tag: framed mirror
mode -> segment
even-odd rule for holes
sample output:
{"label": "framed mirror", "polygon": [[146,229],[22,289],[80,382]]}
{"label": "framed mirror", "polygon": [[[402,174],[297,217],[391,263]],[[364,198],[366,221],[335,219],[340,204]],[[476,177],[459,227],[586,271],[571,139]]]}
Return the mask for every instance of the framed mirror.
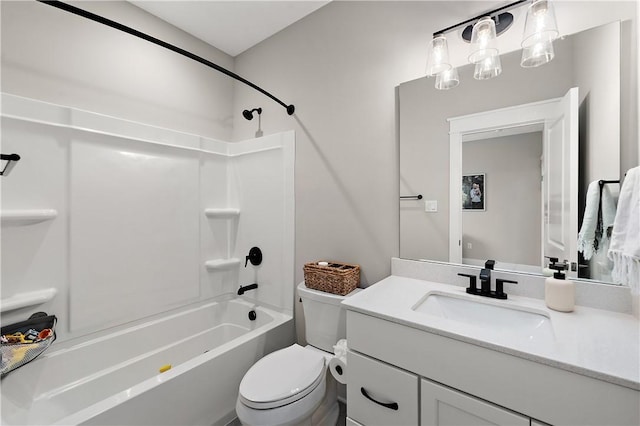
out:
{"label": "framed mirror", "polygon": [[[537,68],[520,68],[520,51],[502,55],[503,73],[497,78],[481,81],[473,80],[473,66],[459,67],[460,85],[452,90],[435,90],[433,78],[422,78],[399,85],[400,196],[423,196],[420,200],[409,198],[400,199],[400,257],[409,259],[461,263],[477,264],[490,258],[496,260],[496,269],[541,273],[544,252],[542,234],[544,214],[543,208],[529,207],[529,214],[510,212],[509,204],[500,206],[499,197],[518,203],[528,191],[505,187],[504,183],[519,182],[526,174],[514,159],[525,155],[513,153],[510,161],[503,149],[490,150],[488,146],[507,136],[509,129],[492,128],[490,134],[479,132],[465,135],[465,146],[478,145],[477,151],[485,155],[485,160],[479,160],[462,170],[465,155],[454,158],[450,151],[450,121],[455,118],[563,97],[573,86],[578,88],[578,115],[579,151],[577,185],[568,196],[576,206],[577,213],[572,213],[579,229],[584,211],[586,189],[590,181],[601,179],[621,179],[621,150],[628,153],[633,140],[621,140],[621,126],[626,129],[633,116],[620,110],[621,92],[630,91],[628,78],[621,78],[621,50],[630,42],[620,36],[629,36],[618,21],[557,40],[554,44],[556,55],[552,62]],[[463,210],[460,199],[453,200],[452,187],[462,196],[462,182],[453,181],[451,168],[460,169],[460,175],[483,175],[485,191],[484,207],[481,211]],[[604,259],[585,261],[573,250],[575,255],[566,259],[576,263],[575,276],[607,282],[607,272],[594,263]],[[539,163],[541,155],[540,128],[518,131],[519,138],[537,139],[540,151],[531,150],[527,155]],[[505,237],[485,224],[476,221],[482,217],[486,222],[503,223],[508,219],[515,222],[515,227]],[[510,259],[505,253],[527,252],[530,260]],[[451,232],[460,223],[460,235],[469,235],[456,241]],[[497,162],[492,173],[487,173],[489,160]],[[465,217],[473,218],[477,223],[465,225]],[[539,238],[538,246],[530,244],[531,238]],[[485,235],[474,233],[472,229],[481,229]],[[510,142],[512,148],[525,143]],[[470,152],[470,159],[479,156]]]}

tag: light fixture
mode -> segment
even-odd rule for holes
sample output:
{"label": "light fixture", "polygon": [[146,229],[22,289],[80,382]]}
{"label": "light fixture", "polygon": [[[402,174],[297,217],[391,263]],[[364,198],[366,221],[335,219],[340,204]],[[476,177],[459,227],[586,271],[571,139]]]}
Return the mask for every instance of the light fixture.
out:
{"label": "light fixture", "polygon": [[429,49],[427,67],[427,75],[432,76],[448,70],[452,68],[449,59],[447,40],[444,35],[434,35],[434,37],[429,45]]}
{"label": "light fixture", "polygon": [[477,64],[483,62],[487,59],[498,55],[498,50],[496,46],[496,26],[494,21],[492,18],[487,16],[482,18],[473,26],[471,40],[470,53],[468,58],[470,63]]}
{"label": "light fixture", "polygon": [[521,45],[523,49],[522,55],[521,66],[526,68],[539,66],[549,62],[554,58],[553,40],[557,38],[559,34],[555,18],[555,14],[551,0],[519,0],[433,33],[433,39],[430,44],[427,66],[427,76],[436,76],[435,87],[440,90],[451,89],[459,84],[459,80],[456,69],[449,60],[449,55],[446,34],[462,28],[461,37],[470,44],[468,59],[470,63],[475,64],[474,79],[485,80],[499,76],[502,71],[499,53],[497,46],[497,37],[506,32],[511,26],[514,21],[514,15],[508,11],[528,4],[524,33]]}
{"label": "light fixture", "polygon": [[550,1],[546,0],[534,0],[528,8],[526,18],[523,39],[521,45],[523,47],[530,47],[541,42],[549,42],[554,40],[558,37],[559,33],[556,22],[554,8]]}
{"label": "light fixture", "polygon": [[523,39],[521,44],[523,51],[521,62],[521,66],[526,67],[536,67],[549,62],[554,58],[553,40],[557,38],[559,34],[557,27],[553,5],[547,0],[534,0],[527,10]]}
{"label": "light fixture", "polygon": [[[500,36],[504,32],[510,28],[513,23],[514,19],[513,13],[506,12],[502,12],[491,16],[495,23],[496,31],[496,36]],[[472,37],[472,33],[474,25],[467,25],[462,32],[461,36],[465,42],[470,42]]]}
{"label": "light fixture", "polygon": [[485,58],[479,62],[475,64],[474,75],[475,80],[483,80],[490,79],[496,77],[501,74],[502,71],[500,57],[498,54],[494,54]]}
{"label": "light fixture", "polygon": [[522,53],[521,66],[526,68],[539,66],[549,62],[553,59],[555,55],[552,41],[541,41],[529,47],[524,47]]}
{"label": "light fixture", "polygon": [[436,75],[436,79],[435,86],[438,90],[447,90],[456,87],[459,83],[459,78],[457,68],[452,68],[442,72]]}

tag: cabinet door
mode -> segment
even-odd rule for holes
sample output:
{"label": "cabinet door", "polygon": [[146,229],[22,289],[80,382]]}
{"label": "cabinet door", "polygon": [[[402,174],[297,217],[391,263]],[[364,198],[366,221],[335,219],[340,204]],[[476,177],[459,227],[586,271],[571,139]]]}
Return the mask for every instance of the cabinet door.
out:
{"label": "cabinet door", "polygon": [[347,417],[345,422],[346,426],[363,426],[363,425],[359,423],[348,417]]}
{"label": "cabinet door", "polygon": [[417,376],[392,366],[364,356],[349,351],[347,355],[348,380],[347,387],[347,414],[350,419],[367,426],[379,425],[383,426],[418,425],[419,400],[418,395],[419,380]]}
{"label": "cabinet door", "polygon": [[455,426],[460,425],[472,425],[476,426],[493,425],[508,425],[529,426],[529,418],[515,413],[490,403],[424,379],[421,382],[421,425]]}

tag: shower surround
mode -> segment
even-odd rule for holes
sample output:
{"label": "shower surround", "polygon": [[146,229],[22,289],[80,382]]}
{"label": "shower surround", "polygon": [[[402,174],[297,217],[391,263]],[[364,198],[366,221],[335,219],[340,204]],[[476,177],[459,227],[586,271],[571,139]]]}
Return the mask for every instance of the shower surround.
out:
{"label": "shower surround", "polygon": [[[2,152],[17,152],[22,158],[9,175],[2,177],[2,324],[25,320],[32,312],[43,311],[58,316],[57,340],[49,351],[90,344],[101,338],[171,312],[171,316],[205,303],[234,299],[239,286],[257,282],[260,286],[241,297],[248,303],[267,307],[286,318],[279,324],[287,330],[279,339],[279,345],[294,341],[292,329],[294,262],[294,133],[288,132],[236,143],[229,143],[2,93]],[[265,258],[261,266],[244,265],[245,257],[253,245],[261,248]],[[179,337],[156,329],[153,335],[142,333],[139,338],[170,342]],[[39,376],[22,372],[46,362],[47,352],[40,359],[12,373],[37,381]],[[3,397],[13,395],[7,386],[9,377],[3,381]]]}

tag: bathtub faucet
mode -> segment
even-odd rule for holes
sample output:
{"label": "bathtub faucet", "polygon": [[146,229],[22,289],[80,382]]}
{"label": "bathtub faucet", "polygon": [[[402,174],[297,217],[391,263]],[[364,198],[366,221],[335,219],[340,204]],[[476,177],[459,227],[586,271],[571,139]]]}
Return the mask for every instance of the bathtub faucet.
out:
{"label": "bathtub faucet", "polygon": [[237,293],[239,295],[243,295],[246,291],[256,289],[258,288],[258,284],[256,283],[251,284],[246,286],[240,286]]}

